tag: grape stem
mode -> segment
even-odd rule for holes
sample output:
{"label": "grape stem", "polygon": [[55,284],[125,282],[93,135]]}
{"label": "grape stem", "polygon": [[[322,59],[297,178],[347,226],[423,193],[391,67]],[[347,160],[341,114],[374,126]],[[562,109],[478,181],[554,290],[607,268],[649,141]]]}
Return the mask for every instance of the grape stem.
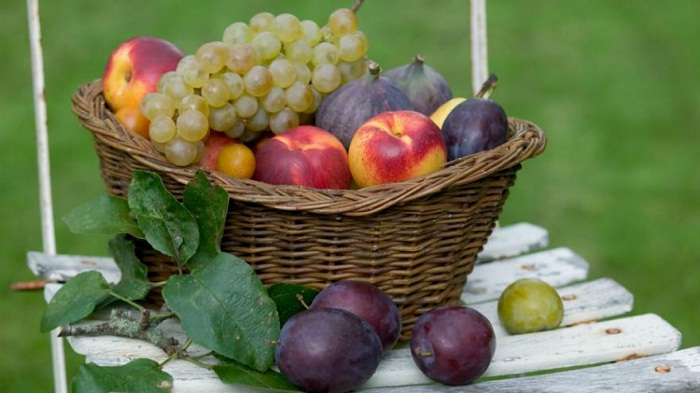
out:
{"label": "grape stem", "polygon": [[482,85],[482,86],[475,96],[477,98],[481,98],[488,99],[492,93],[495,89],[497,84],[497,76],[494,74],[490,74],[486,81]]}
{"label": "grape stem", "polygon": [[363,3],[363,0],[356,0],[351,9],[354,12],[352,13],[357,13],[357,12]]}

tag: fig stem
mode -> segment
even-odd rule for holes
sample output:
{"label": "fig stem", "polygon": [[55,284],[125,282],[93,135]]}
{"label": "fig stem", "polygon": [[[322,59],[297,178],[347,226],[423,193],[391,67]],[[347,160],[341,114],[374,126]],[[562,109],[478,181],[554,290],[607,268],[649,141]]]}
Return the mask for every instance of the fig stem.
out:
{"label": "fig stem", "polygon": [[425,57],[423,54],[419,53],[415,55],[413,60],[414,62],[414,64],[423,65],[425,61]]}
{"label": "fig stem", "polygon": [[376,76],[380,74],[381,70],[381,68],[379,64],[375,62],[371,62],[368,66],[369,73],[373,76]]}
{"label": "fig stem", "polygon": [[495,89],[497,84],[497,78],[496,74],[490,74],[486,81],[482,85],[482,86],[475,96],[477,98],[483,98],[488,99],[492,93]]}

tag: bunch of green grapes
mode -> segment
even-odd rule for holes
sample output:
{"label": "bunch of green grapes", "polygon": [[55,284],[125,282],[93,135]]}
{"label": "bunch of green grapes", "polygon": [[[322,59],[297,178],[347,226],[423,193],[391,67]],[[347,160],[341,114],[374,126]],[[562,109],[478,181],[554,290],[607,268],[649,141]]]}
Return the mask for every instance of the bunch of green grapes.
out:
{"label": "bunch of green grapes", "polygon": [[146,95],[141,103],[141,112],[150,120],[149,137],[156,147],[173,165],[184,166],[198,162],[204,154],[204,142],[211,131],[220,132],[244,142],[252,141],[267,129],[278,134],[309,121],[318,108],[322,98],[344,84],[360,77],[366,71],[365,61],[368,45],[365,35],[359,30],[357,17],[351,9],[338,9],[330,15],[326,26],[322,27],[310,20],[301,21],[292,14],[273,15],[265,12],[254,15],[248,23],[236,22],[226,28],[221,41],[209,42],[200,46],[195,54],[184,57],[175,70],[164,74],[159,81],[157,91]]}

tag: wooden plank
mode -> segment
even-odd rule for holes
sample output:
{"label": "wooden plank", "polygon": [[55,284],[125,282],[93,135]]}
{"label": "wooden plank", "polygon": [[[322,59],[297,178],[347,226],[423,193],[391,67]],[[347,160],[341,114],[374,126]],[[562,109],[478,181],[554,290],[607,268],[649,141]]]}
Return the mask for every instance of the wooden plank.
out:
{"label": "wooden plank", "polygon": [[627,393],[648,392],[700,392],[700,346],[671,353],[609,364],[600,366],[549,374],[482,382],[464,386],[442,386],[437,384],[373,389],[365,391],[373,393],[426,393],[438,391],[445,393],[469,393],[552,392],[577,392],[586,393],[611,392]]}
{"label": "wooden plank", "polygon": [[473,304],[498,298],[507,285],[520,278],[539,278],[557,287],[586,279],[588,272],[588,263],[581,257],[568,248],[562,247],[494,262],[476,265],[473,272],[469,275],[462,299],[465,304]]}
{"label": "wooden plank", "polygon": [[[628,290],[610,278],[602,278],[593,281],[576,284],[557,290],[564,300],[564,317],[562,321],[562,326],[566,326],[598,320],[623,314],[632,310],[633,296]],[[479,303],[470,306],[486,316],[491,322],[497,337],[508,335],[500,322],[497,312],[497,300]]]}
{"label": "wooden plank", "polygon": [[549,243],[549,238],[548,231],[541,227],[528,223],[517,223],[511,225],[495,228],[489,238],[483,249],[479,254],[477,259],[477,263],[482,263],[494,260],[507,258],[531,252],[535,250],[547,247]]}
{"label": "wooden plank", "polygon": [[51,255],[40,252],[31,251],[27,253],[27,259],[29,268],[37,277],[58,282],[64,282],[83,271],[90,270],[99,270],[108,282],[118,282],[121,276],[120,271],[111,257],[80,256],[78,255]]}
{"label": "wooden plank", "polygon": [[[644,356],[668,353],[678,349],[681,341],[681,335],[675,328],[654,313],[636,316],[530,334],[506,336],[500,337],[497,341],[496,353],[484,376],[489,377],[504,376],[614,361],[635,356]],[[413,361],[409,349],[392,350],[383,360],[374,376],[363,387],[375,387],[415,385],[426,384],[432,382],[422,374]]]}
{"label": "wooden plank", "polygon": [[[636,356],[653,355],[675,351],[680,344],[680,334],[664,320],[653,314],[644,315],[526,335],[508,336],[499,339],[494,359],[484,377],[512,375],[544,370],[609,362]],[[97,337],[71,337],[69,341],[76,352],[87,356],[87,361],[103,365],[121,364],[137,358],[148,357],[162,362],[166,357],[161,350],[143,341],[107,336]],[[422,385],[432,383],[416,367],[407,349],[394,350],[386,356],[374,376],[365,384],[364,388],[395,386]],[[184,361],[174,361],[165,369],[176,378],[176,388],[180,381],[185,381],[188,389],[174,391],[195,391],[196,386],[206,387],[210,391],[235,392],[242,391],[237,387],[223,385],[214,374]],[[194,346],[190,352],[198,354],[205,350]],[[609,329],[619,329],[620,333],[611,335]]]}

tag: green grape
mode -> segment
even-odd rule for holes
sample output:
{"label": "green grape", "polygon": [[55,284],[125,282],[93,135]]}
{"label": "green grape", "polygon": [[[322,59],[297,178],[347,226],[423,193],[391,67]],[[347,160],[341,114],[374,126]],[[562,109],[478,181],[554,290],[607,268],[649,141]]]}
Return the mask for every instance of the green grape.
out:
{"label": "green grape", "polygon": [[266,111],[270,113],[278,112],[286,106],[286,93],[284,89],[278,86],[273,86],[271,90],[263,97],[259,99],[260,106]]}
{"label": "green grape", "polygon": [[285,88],[292,84],[296,80],[297,76],[297,70],[294,64],[285,58],[279,58],[272,61],[268,67],[273,79],[273,83],[277,86]]}
{"label": "green grape", "polygon": [[246,128],[246,126],[242,119],[237,119],[233,126],[223,132],[229,137],[232,138],[237,138],[241,136],[244,132]]}
{"label": "green grape", "polygon": [[288,13],[277,15],[275,19],[276,34],[280,41],[284,43],[295,41],[302,37],[302,28],[299,19],[295,16]]}
{"label": "green grape", "polygon": [[229,99],[234,100],[238,98],[244,92],[245,88],[242,77],[240,75],[230,72],[226,72],[221,74],[214,77],[222,79],[226,84],[230,93]]}
{"label": "green grape", "polygon": [[367,70],[367,64],[364,58],[353,62],[348,62],[340,61],[337,66],[341,74],[341,86],[349,82],[357,79],[361,77]]}
{"label": "green grape", "polygon": [[209,74],[201,68],[194,55],[187,55],[180,60],[176,68],[177,73],[186,83],[194,88],[199,88],[209,78]]}
{"label": "green grape", "polygon": [[305,84],[310,84],[311,80],[312,73],[310,69],[306,64],[298,63],[293,63],[296,69],[296,73],[297,75],[296,80]]}
{"label": "green grape", "polygon": [[194,92],[194,88],[186,83],[182,77],[178,76],[168,78],[163,85],[163,93],[167,94],[174,102],[178,102],[185,96]]}
{"label": "green grape", "polygon": [[250,142],[254,140],[260,136],[260,132],[251,130],[247,128],[245,128],[244,132],[237,138],[239,141],[245,143]]}
{"label": "green grape", "polygon": [[275,16],[268,12],[262,12],[257,14],[252,17],[249,23],[250,29],[253,33],[258,33],[268,31],[272,31],[274,28],[275,20]]}
{"label": "green grape", "polygon": [[243,80],[245,88],[245,92],[254,97],[261,97],[268,93],[273,86],[273,77],[271,71],[262,66],[255,66],[243,76]]}
{"label": "green grape", "polygon": [[220,107],[227,103],[231,94],[230,93],[227,83],[221,78],[212,78],[203,85],[201,89],[201,95],[207,102],[210,107]]}
{"label": "green grape", "polygon": [[269,120],[269,116],[268,112],[261,107],[259,107],[255,114],[251,117],[247,119],[246,124],[246,128],[252,131],[260,132],[268,128]]}
{"label": "green grape", "polygon": [[282,47],[282,43],[279,39],[274,33],[266,31],[267,32],[262,32],[252,38],[251,45],[253,46],[262,60],[267,60],[272,59],[279,55]]}
{"label": "green grape", "polygon": [[199,142],[195,142],[196,152],[195,159],[194,157],[193,163],[197,163],[201,161],[204,157],[206,153],[206,146],[204,141],[197,141]]}
{"label": "green grape", "polygon": [[[315,113],[318,109],[322,100],[323,96],[312,84],[310,88],[313,94],[314,98],[312,103],[310,107],[301,113],[303,114],[311,114]],[[310,121],[305,121],[308,119],[301,118],[300,120],[302,124],[310,123]]]}
{"label": "green grape", "polygon": [[276,134],[280,134],[292,128],[296,127],[300,124],[299,119],[298,113],[293,110],[289,108],[285,108],[280,111],[269,115],[269,127],[272,132]]}
{"label": "green grape", "polygon": [[158,152],[163,153],[164,155],[166,143],[162,143],[151,140],[152,144]]}
{"label": "green grape", "polygon": [[313,86],[321,93],[329,93],[337,89],[341,82],[341,75],[339,70],[335,65],[324,63],[315,67],[312,73],[312,77],[311,81]]}
{"label": "green grape", "polygon": [[311,64],[316,65],[324,63],[335,64],[338,62],[338,52],[336,47],[332,44],[328,42],[322,42],[312,48],[312,55]]}
{"label": "green grape", "polygon": [[183,113],[189,110],[195,110],[203,113],[206,117],[209,113],[209,105],[206,99],[200,95],[196,94],[190,94],[182,98],[178,106],[178,113]]}
{"label": "green grape", "polygon": [[249,43],[253,35],[249,26],[243,22],[235,22],[227,27],[224,31],[222,39],[223,42],[229,44],[240,44]]}
{"label": "green grape", "polygon": [[502,293],[499,299],[497,308],[499,318],[505,329],[512,334],[529,333],[557,328],[561,323],[564,312],[562,300],[555,288],[542,280],[525,278],[517,280],[509,285]]}
{"label": "green grape", "polygon": [[164,93],[152,92],[152,93],[145,94],[140,103],[140,110],[144,117],[150,120],[163,115],[169,117],[173,117],[175,109],[172,98]]}
{"label": "green grape", "polygon": [[260,64],[260,59],[255,49],[252,45],[246,44],[234,44],[229,48],[229,52],[227,58],[226,65],[231,72],[236,73],[240,75],[244,74],[254,66]]}
{"label": "green grape", "polygon": [[172,71],[168,71],[161,75],[157,83],[156,91],[158,92],[162,92],[164,84],[166,84],[168,80],[174,77],[179,77],[179,76],[175,70]]}
{"label": "green grape", "polygon": [[222,42],[213,41],[213,42],[205,43],[198,48],[194,56],[200,67],[205,71],[211,74],[217,73],[225,67],[228,54],[229,46]]}
{"label": "green grape", "polygon": [[176,125],[171,116],[163,115],[159,115],[150,121],[149,128],[149,136],[151,141],[163,144],[168,142],[174,138],[177,134]]}
{"label": "green grape", "polygon": [[236,110],[232,104],[228,103],[220,107],[210,109],[208,119],[209,126],[212,130],[217,131],[225,131],[231,128],[236,122],[238,118]]}
{"label": "green grape", "polygon": [[284,44],[284,52],[285,56],[288,60],[292,62],[296,62],[304,64],[308,63],[312,57],[312,47],[307,41],[303,40],[299,40]]}
{"label": "green grape", "polygon": [[205,139],[209,131],[207,116],[200,112],[195,110],[189,110],[178,115],[176,122],[177,133],[179,137],[188,142],[196,142]]}
{"label": "green grape", "polygon": [[358,20],[356,14],[350,9],[343,8],[335,10],[329,17],[328,26],[331,33],[338,37],[355,32],[358,27]]}
{"label": "green grape", "polygon": [[198,149],[196,143],[186,141],[186,140],[176,137],[165,145],[164,152],[167,160],[171,163],[178,166],[186,166],[192,164],[196,158]]}
{"label": "green grape", "polygon": [[308,84],[297,81],[285,90],[286,96],[287,106],[297,112],[303,112],[311,106],[314,100],[314,96]]}
{"label": "green grape", "polygon": [[256,98],[247,94],[244,94],[236,100],[233,104],[239,117],[244,118],[248,118],[254,115],[258,108],[259,104]]}
{"label": "green grape", "polygon": [[320,42],[322,38],[321,30],[316,22],[309,20],[303,20],[301,23],[302,33],[303,39],[312,47]]}
{"label": "green grape", "polygon": [[352,62],[358,60],[363,59],[367,51],[367,42],[364,35],[356,33],[342,35],[338,41],[338,56],[341,61]]}

